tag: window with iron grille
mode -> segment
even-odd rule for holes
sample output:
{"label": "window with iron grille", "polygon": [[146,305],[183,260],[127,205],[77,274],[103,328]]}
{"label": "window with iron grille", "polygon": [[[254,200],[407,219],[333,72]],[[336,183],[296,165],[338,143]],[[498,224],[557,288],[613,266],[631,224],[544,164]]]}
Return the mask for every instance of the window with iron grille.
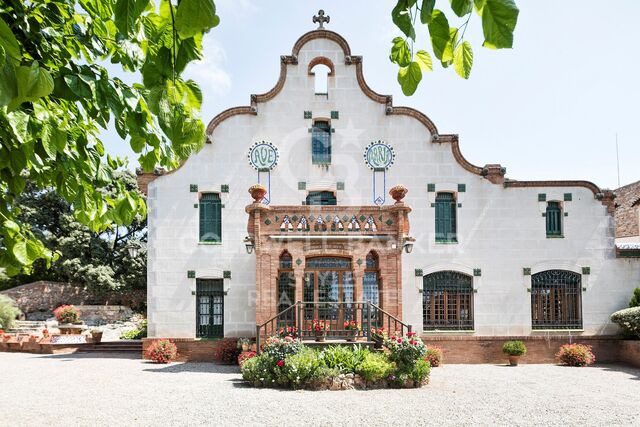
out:
{"label": "window with iron grille", "polygon": [[196,336],[209,338],[224,337],[224,302],[223,279],[196,279]]}
{"label": "window with iron grille", "polygon": [[547,270],[531,276],[532,329],[582,329],[581,282],[581,275],[572,271],[560,270]]}
{"label": "window with iron grille", "polygon": [[[281,255],[279,261],[279,265],[280,269],[278,279],[278,290],[277,313],[280,313],[293,305],[295,301],[295,279],[292,267],[292,256],[288,251],[284,251]],[[292,325],[295,318],[293,310],[291,310],[286,313],[279,316],[279,322],[283,325]]]}
{"label": "window with iron grille", "polygon": [[436,197],[435,210],[435,226],[436,242],[445,243],[457,242],[456,221],[456,199],[452,193],[438,193]]}
{"label": "window with iron grille", "polygon": [[199,240],[202,242],[221,242],[221,230],[222,226],[221,217],[221,206],[222,208],[220,197],[217,193],[206,193],[202,194],[199,206],[200,223],[199,230]]}
{"label": "window with iron grille", "polygon": [[331,130],[330,123],[326,121],[317,121],[313,123],[312,132],[312,164],[331,164]]}
{"label": "window with iron grille", "polygon": [[312,191],[307,194],[306,203],[308,205],[336,205],[337,201],[336,197],[334,193],[329,191]]}
{"label": "window with iron grille", "polygon": [[472,330],[474,326],[473,317],[473,278],[465,274],[453,271],[440,271],[423,276],[423,322],[425,330],[445,329],[452,330]]}
{"label": "window with iron grille", "polygon": [[547,237],[557,237],[562,236],[562,210],[560,202],[555,202],[551,201],[547,203],[546,214],[546,231]]}

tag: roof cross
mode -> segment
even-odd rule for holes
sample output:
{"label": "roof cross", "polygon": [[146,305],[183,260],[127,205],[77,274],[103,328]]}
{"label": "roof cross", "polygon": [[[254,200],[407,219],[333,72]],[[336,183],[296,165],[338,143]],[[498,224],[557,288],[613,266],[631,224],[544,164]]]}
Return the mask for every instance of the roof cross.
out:
{"label": "roof cross", "polygon": [[325,11],[321,9],[318,11],[318,15],[314,15],[312,21],[314,23],[319,23],[319,25],[318,29],[324,29],[323,23],[329,23],[330,21],[330,16],[325,16]]}

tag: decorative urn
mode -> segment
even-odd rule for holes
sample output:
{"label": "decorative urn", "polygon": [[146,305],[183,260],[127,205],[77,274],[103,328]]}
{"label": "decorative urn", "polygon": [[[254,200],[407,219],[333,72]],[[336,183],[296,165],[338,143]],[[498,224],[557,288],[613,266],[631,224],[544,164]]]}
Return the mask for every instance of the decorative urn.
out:
{"label": "decorative urn", "polygon": [[256,184],[252,186],[251,186],[248,191],[251,195],[251,196],[254,200],[254,203],[260,203],[263,199],[267,192],[267,188],[260,184]]}
{"label": "decorative urn", "polygon": [[390,189],[389,193],[393,199],[394,199],[396,204],[401,203],[402,203],[402,199],[405,197],[408,192],[408,190],[405,186],[401,185],[396,185]]}

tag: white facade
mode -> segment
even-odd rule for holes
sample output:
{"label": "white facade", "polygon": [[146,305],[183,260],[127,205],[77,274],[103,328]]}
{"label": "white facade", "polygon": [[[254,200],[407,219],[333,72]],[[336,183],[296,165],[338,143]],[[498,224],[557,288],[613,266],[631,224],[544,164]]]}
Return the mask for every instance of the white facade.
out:
{"label": "white facade", "polygon": [[[309,190],[328,190],[337,192],[338,205],[373,205],[372,172],[363,161],[363,151],[371,141],[383,140],[393,146],[397,158],[386,174],[386,193],[393,185],[402,184],[409,190],[404,202],[413,208],[409,216],[415,246],[411,254],[403,254],[403,320],[422,330],[422,278],[415,275],[416,268],[425,273],[451,269],[474,276],[474,331],[464,333],[479,335],[526,335],[546,332],[532,331],[530,279],[522,270],[530,267],[531,273],[558,268],[582,274],[582,308],[583,328],[575,334],[605,334],[617,331],[609,321],[609,314],[625,306],[640,275],[634,261],[615,258],[613,217],[589,185],[578,183],[531,184],[528,188],[496,184],[463,166],[464,160],[456,159],[453,139],[438,139],[437,131],[417,118],[368,95],[358,82],[359,57],[352,57],[341,37],[324,29],[304,35],[293,48],[298,64],[283,62],[283,76],[269,96],[254,98],[254,115],[247,108],[240,114],[223,113],[225,120],[214,119],[206,148],[189,158],[178,170],[158,177],[149,184],[148,301],[149,337],[194,338],[196,329],[196,278],[223,278],[223,271],[231,271],[231,278],[224,279],[224,336],[250,336],[255,334],[255,255],[247,255],[243,241],[248,232],[245,206],[252,202],[246,190],[257,182],[258,174],[247,161],[248,150],[256,141],[269,141],[278,148],[280,158],[270,177],[270,204],[275,205],[300,205]],[[222,244],[199,244],[198,192],[189,191],[194,183],[200,192],[218,192],[227,184],[230,191],[222,193]],[[436,244],[433,203],[437,191],[452,191],[457,196],[457,244]],[[331,111],[339,111],[339,119],[332,119],[332,159],[330,167],[311,165],[311,119],[304,119],[304,111],[312,111],[312,118],[331,118]],[[548,201],[560,200],[564,210],[563,238],[546,238],[544,211],[547,203],[537,201],[542,192]],[[326,57],[334,64],[334,75],[328,76],[328,96],[314,94],[314,76],[309,74],[308,64],[317,57]],[[306,182],[306,190],[298,190],[298,182]],[[435,184],[435,192],[428,192],[428,184]],[[195,271],[195,278],[188,278],[187,271]],[[458,192],[459,184],[465,184],[465,192]],[[571,201],[565,201],[565,193],[571,193]],[[344,190],[336,190],[339,182],[344,184]],[[590,274],[583,274],[583,267],[590,268]],[[394,203],[387,194],[386,204]]]}

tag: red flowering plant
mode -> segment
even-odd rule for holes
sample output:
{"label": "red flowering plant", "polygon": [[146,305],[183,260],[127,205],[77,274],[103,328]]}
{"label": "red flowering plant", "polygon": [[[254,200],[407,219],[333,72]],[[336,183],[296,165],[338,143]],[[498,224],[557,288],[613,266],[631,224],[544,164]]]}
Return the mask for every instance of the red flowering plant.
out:
{"label": "red flowering plant", "polygon": [[309,328],[309,330],[317,333],[318,332],[325,332],[330,330],[330,326],[329,323],[324,320],[312,319],[312,324]]}
{"label": "red flowering plant", "polygon": [[429,362],[431,367],[438,367],[442,363],[443,357],[443,353],[441,348],[435,347],[428,347],[424,359],[425,361]]}
{"label": "red flowering plant", "polygon": [[2,329],[0,329],[0,336],[4,334],[4,330]]}
{"label": "red flowering plant", "polygon": [[175,359],[178,354],[176,345],[172,341],[166,340],[156,340],[151,343],[147,349],[145,354],[147,359],[149,359],[155,362],[164,364],[169,362]]}
{"label": "red flowering plant", "polygon": [[70,323],[76,323],[80,321],[80,311],[72,305],[61,305],[53,311],[54,316],[58,322],[63,324]]}
{"label": "red flowering plant", "polygon": [[239,365],[241,369],[245,361],[252,358],[257,356],[257,353],[254,351],[243,351],[238,357],[238,365]]}
{"label": "red flowering plant", "polygon": [[344,329],[348,331],[359,331],[361,328],[360,323],[356,322],[358,321],[350,320],[349,320],[344,322]]}
{"label": "red flowering plant", "polygon": [[387,339],[385,343],[390,352],[389,357],[390,360],[399,364],[412,365],[416,363],[419,360],[424,358],[427,352],[427,348],[415,332],[408,332],[406,336],[392,336]]}
{"label": "red flowering plant", "polygon": [[294,338],[298,338],[299,336],[299,332],[297,327],[293,326],[289,326],[287,327],[283,327],[279,329],[277,335],[281,338],[287,337],[288,336]]}
{"label": "red flowering plant", "polygon": [[299,339],[288,336],[282,337],[274,336],[268,338],[262,349],[263,353],[268,355],[275,360],[284,360],[289,355],[297,354],[302,348],[302,344]]}
{"label": "red flowering plant", "polygon": [[47,338],[49,335],[49,330],[45,328],[45,329],[42,330],[42,334],[44,338]]}
{"label": "red flowering plant", "polygon": [[387,337],[387,333],[384,327],[377,328],[372,326],[371,331],[371,336],[374,341],[384,341]]}
{"label": "red flowering plant", "polygon": [[555,357],[563,364],[570,366],[574,366],[581,367],[590,365],[594,363],[596,359],[594,354],[592,352],[592,347],[588,345],[578,344],[566,344],[561,346]]}

